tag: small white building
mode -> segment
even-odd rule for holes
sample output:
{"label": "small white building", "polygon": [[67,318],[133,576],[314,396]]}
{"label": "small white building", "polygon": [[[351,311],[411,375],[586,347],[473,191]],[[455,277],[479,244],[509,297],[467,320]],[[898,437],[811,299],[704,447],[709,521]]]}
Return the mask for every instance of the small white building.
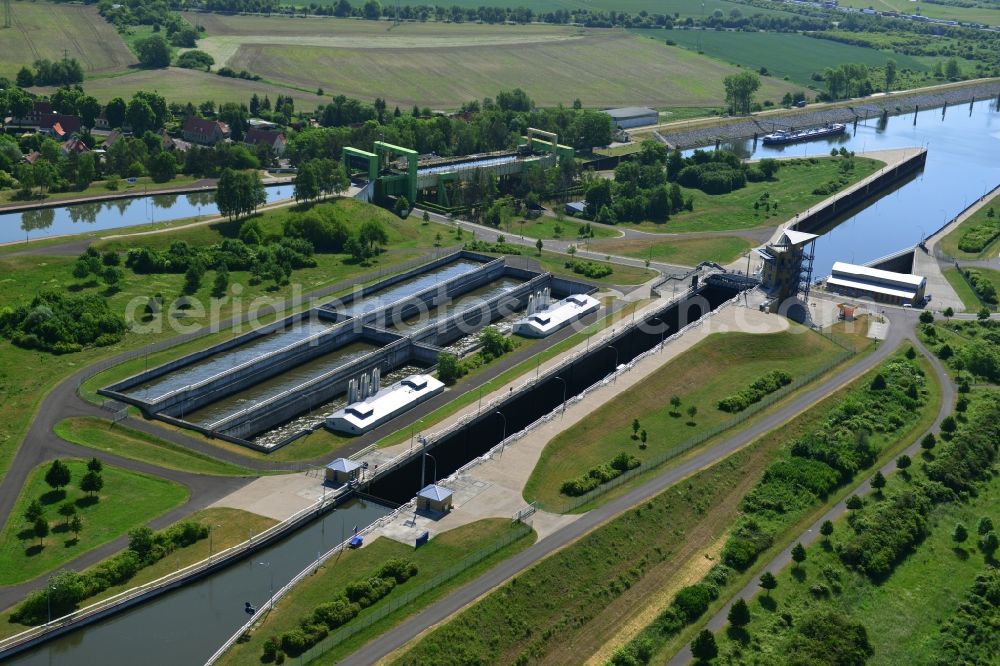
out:
{"label": "small white building", "polygon": [[657,124],[659,121],[659,113],[654,109],[643,107],[626,107],[604,110],[604,112],[610,116],[615,127],[624,129]]}
{"label": "small white building", "polygon": [[386,388],[370,393],[368,397],[354,402],[328,416],[325,422],[327,428],[334,431],[349,434],[362,434],[386,422],[428,399],[444,391],[444,384],[430,375],[412,375]]}
{"label": "small white building", "polygon": [[826,281],[826,289],[830,291],[852,297],[867,297],[879,302],[896,305],[917,305],[924,300],[926,285],[926,277],[900,273],[840,262],[835,262],[831,274]]}
{"label": "small white building", "polygon": [[528,311],[526,317],[515,322],[513,326],[513,332],[526,337],[544,338],[561,329],[578,319],[598,310],[601,306],[600,301],[593,297],[585,294],[575,294],[554,303],[549,302],[549,293],[547,289],[538,294],[532,295],[529,299]]}

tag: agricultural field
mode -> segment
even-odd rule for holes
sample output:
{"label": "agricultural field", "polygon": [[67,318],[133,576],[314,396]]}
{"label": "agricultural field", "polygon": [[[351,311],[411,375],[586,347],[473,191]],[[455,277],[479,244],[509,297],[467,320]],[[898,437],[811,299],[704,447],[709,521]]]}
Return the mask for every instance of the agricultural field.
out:
{"label": "agricultural field", "polygon": [[87,77],[124,70],[138,61],[113,27],[100,16],[95,5],[54,4],[19,0],[12,3],[12,29],[3,31],[0,41],[0,76],[13,78],[21,67],[39,59],[60,60],[64,54],[79,61]]}
{"label": "agricultural field", "polygon": [[[403,108],[417,104],[437,109],[453,109],[468,101],[493,96],[498,90],[521,87],[541,106],[552,106],[579,98],[587,107],[638,104],[656,106],[719,107],[725,99],[721,80],[736,68],[685,50],[673,49],[620,32],[562,26],[499,26],[464,24],[416,23],[393,27],[390,23],[331,19],[302,19],[198,15],[191,19],[205,25],[208,36],[198,47],[214,55],[218,66],[226,65],[258,74],[271,84],[312,92],[318,88],[365,100],[380,96]],[[759,96],[777,101],[794,87],[785,81],[767,80]]]}
{"label": "agricultural field", "polygon": [[[626,451],[642,461],[646,461],[701,434],[710,432],[733,420],[734,415],[717,408],[718,401],[745,388],[770,370],[781,370],[789,373],[793,381],[804,378],[835,359],[844,350],[825,338],[793,325],[794,330],[763,335],[747,333],[721,333],[710,336],[647,378],[642,392],[630,391],[603,405],[583,420],[558,435],[546,446],[525,488],[525,498],[553,511],[568,499],[559,490],[562,483],[609,461],[621,451]],[[641,446],[632,429],[634,418],[639,421],[640,429],[648,433],[648,447]],[[668,402],[674,395],[682,402],[675,412]],[[687,410],[693,406],[698,410],[694,417],[688,417]]]}
{"label": "agricultural field", "polygon": [[1000,25],[1000,7],[990,8],[978,6],[974,7],[963,7],[951,5],[926,2],[916,5],[910,0],[840,0],[840,5],[859,9],[872,8],[878,11],[894,11],[906,14],[919,14],[927,17],[964,22],[974,22],[992,25]]}
{"label": "agricultural field", "polygon": [[798,33],[774,33],[695,30],[637,30],[629,32],[664,42],[670,40],[683,47],[693,50],[700,48],[705,55],[756,70],[764,67],[775,78],[787,77],[791,81],[801,86],[818,85],[811,79],[812,73],[821,73],[828,67],[842,63],[857,63],[872,66],[883,66],[888,59],[895,59],[901,71],[907,69],[922,73],[932,69],[921,59],[911,56],[808,37]]}
{"label": "agricultural field", "polygon": [[[620,11],[637,14],[643,10],[653,14],[673,14],[678,13],[682,16],[698,16],[702,14],[701,3],[690,0],[492,0],[488,3],[481,0],[437,0],[433,2],[413,2],[407,3],[401,0],[401,6],[405,4],[418,5],[439,5],[447,7],[477,8],[484,5],[515,8],[525,7],[537,12],[548,12],[560,10],[588,9],[594,11]],[[760,9],[725,0],[704,0],[704,14],[709,15],[718,9],[728,14],[735,8],[747,15],[760,14],[785,14],[779,10]],[[333,5],[338,0],[317,0],[307,3],[322,6]],[[299,0],[288,4],[301,5],[308,4],[303,0]],[[363,4],[355,1],[353,5]]]}

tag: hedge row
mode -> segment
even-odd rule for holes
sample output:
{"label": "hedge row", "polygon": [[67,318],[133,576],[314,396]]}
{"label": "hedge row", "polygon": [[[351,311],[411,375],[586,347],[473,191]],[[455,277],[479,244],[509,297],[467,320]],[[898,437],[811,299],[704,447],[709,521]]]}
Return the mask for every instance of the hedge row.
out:
{"label": "hedge row", "polygon": [[790,374],[781,370],[772,370],[754,381],[750,386],[735,394],[720,400],[717,405],[720,410],[732,413],[743,411],[753,404],[758,402],[766,396],[791,383],[792,379]]}
{"label": "hedge row", "polygon": [[1000,615],[1000,569],[990,566],[985,572],[977,576],[969,594],[952,615],[941,627],[941,640],[934,656],[927,662],[935,665],[948,666],[955,664],[988,664],[1000,653],[1000,633],[997,629],[997,620]]}
{"label": "hedge row", "polygon": [[613,666],[641,666],[649,663],[652,657],[667,639],[677,634],[687,625],[692,623],[705,613],[711,602],[718,598],[720,591],[727,583],[732,573],[730,567],[716,563],[699,583],[685,587],[678,591],[670,606],[664,611],[634,639],[614,652],[609,662]]}
{"label": "hedge row", "polygon": [[124,584],[143,568],[153,564],[179,548],[186,547],[208,536],[208,527],[196,522],[186,521],[155,533],[143,528],[143,546],[139,548],[134,537],[130,539],[129,549],[104,561],[83,573],[65,570],[56,575],[51,595],[44,589],[30,593],[11,615],[11,621],[27,625],[37,625],[47,622],[50,602],[52,617],[58,617],[76,610],[80,602],[100,593],[113,586]]}
{"label": "hedge row", "polygon": [[571,260],[564,263],[566,268],[571,270],[575,273],[593,279],[599,279],[613,274],[613,269],[609,264],[605,264],[580,260]]}
{"label": "hedge row", "polygon": [[342,595],[316,607],[310,615],[301,619],[298,627],[266,640],[263,646],[264,659],[268,661],[276,659],[280,651],[295,656],[307,650],[327,636],[329,632],[345,624],[358,615],[362,609],[369,607],[389,594],[395,587],[417,574],[417,566],[409,560],[394,558],[386,561],[370,578],[353,581],[346,586]]}
{"label": "hedge row", "polygon": [[966,279],[980,300],[988,304],[997,304],[998,300],[996,289],[987,277],[985,277],[981,271],[976,269],[964,269],[963,273]]}
{"label": "hedge row", "polygon": [[965,252],[973,253],[977,253],[981,252],[1000,236],[1000,219],[990,214],[992,207],[987,214],[987,219],[982,223],[967,230],[961,237],[958,244],[959,249]]}
{"label": "hedge row", "polygon": [[786,456],[769,465],[762,478],[741,501],[742,514],[723,548],[722,561],[729,566],[742,571],[773,543],[774,536],[787,523],[789,514],[802,511],[874,463],[878,451],[870,441],[870,433],[894,434],[916,418],[916,411],[923,403],[922,389],[926,381],[922,372],[913,362],[898,358],[885,362],[880,372],[883,381],[873,382],[870,386],[854,389],[843,398],[821,425],[793,441]]}
{"label": "hedge row", "polygon": [[642,463],[637,458],[625,452],[621,452],[612,461],[592,469],[582,476],[564,482],[560,488],[560,492],[569,496],[580,496],[594,489],[600,485],[609,482],[627,471],[637,467]]}

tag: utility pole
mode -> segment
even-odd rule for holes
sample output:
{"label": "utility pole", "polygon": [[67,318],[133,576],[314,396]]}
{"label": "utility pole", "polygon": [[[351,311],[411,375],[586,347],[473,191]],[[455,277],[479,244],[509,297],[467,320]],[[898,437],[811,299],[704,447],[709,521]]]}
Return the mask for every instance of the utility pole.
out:
{"label": "utility pole", "polygon": [[4,0],[4,28],[8,28],[12,27],[12,19],[11,0]]}

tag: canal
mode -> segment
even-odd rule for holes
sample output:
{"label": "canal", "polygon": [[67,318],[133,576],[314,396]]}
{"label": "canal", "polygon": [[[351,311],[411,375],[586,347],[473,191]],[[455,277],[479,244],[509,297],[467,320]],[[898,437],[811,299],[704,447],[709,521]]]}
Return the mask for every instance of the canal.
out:
{"label": "canal", "polygon": [[884,124],[876,117],[847,128],[848,134],[840,137],[786,146],[765,146],[750,140],[722,146],[754,158],[829,155],[831,149],[843,147],[858,152],[895,148],[926,147],[929,153],[923,173],[885,194],[869,205],[826,231],[816,242],[814,277],[828,276],[835,261],[865,263],[913,245],[934,232],[1000,182],[1000,120],[996,100],[985,100],[976,103],[951,106],[946,110],[934,109],[888,118]]}
{"label": "canal", "polygon": [[[0,244],[57,236],[107,230],[187,218],[218,216],[214,191],[183,194],[161,194],[24,211],[0,214]],[[267,204],[293,197],[292,184],[265,187]]]}

